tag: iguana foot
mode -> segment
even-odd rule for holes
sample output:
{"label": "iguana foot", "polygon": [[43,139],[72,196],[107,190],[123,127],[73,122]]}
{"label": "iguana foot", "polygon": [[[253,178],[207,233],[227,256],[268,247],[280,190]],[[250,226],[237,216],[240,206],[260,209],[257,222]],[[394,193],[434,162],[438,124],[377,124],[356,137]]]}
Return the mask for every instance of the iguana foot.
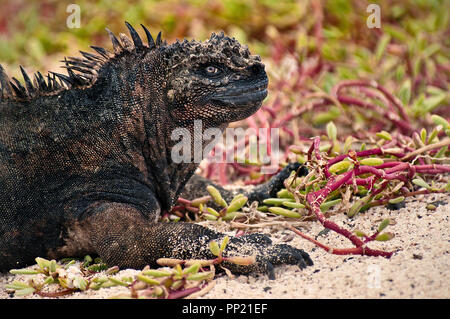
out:
{"label": "iguana foot", "polygon": [[302,269],[314,264],[309,255],[301,249],[298,249],[286,244],[273,244],[270,238],[262,234],[255,233],[239,237],[232,237],[223,254],[224,257],[237,255],[239,256],[248,255],[254,255],[256,259],[255,263],[247,266],[239,265],[224,261],[223,265],[234,273],[245,274],[252,272],[266,273],[271,280],[275,279],[274,270],[274,266],[286,264],[297,265]]}

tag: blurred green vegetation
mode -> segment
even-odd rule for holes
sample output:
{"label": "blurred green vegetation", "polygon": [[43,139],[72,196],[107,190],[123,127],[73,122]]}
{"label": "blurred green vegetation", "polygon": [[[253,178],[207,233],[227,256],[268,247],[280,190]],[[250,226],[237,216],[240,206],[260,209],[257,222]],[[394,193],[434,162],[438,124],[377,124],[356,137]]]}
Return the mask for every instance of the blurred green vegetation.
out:
{"label": "blurred green vegetation", "polygon": [[[45,0],[22,0],[8,1],[2,0],[0,16],[0,61],[9,63],[20,62],[40,66],[44,57],[50,54],[59,53],[63,54],[79,48],[84,48],[93,43],[104,44],[107,39],[104,29],[108,27],[115,32],[125,32],[124,20],[137,26],[141,23],[149,27],[152,32],[162,30],[165,38],[170,39],[186,37],[204,39],[213,31],[223,30],[248,44],[263,55],[270,55],[269,47],[275,29],[287,46],[297,43],[295,48],[299,53],[306,48],[314,49],[315,40],[313,30],[317,20],[313,7],[316,1],[270,0],[230,0],[226,1],[210,0],[157,1],[153,0],[101,1],[78,0],[74,3],[81,7],[81,27],[77,29],[67,28],[66,21],[69,14],[66,10],[71,1]],[[396,41],[409,44],[411,51],[423,51],[439,32],[447,33],[444,44],[448,48],[449,40],[448,33],[449,1],[437,0],[386,1],[375,1],[381,6],[382,30]],[[367,49],[372,51],[380,34],[364,26],[369,13],[365,11],[370,2],[357,0],[335,0],[333,1],[320,1],[323,8],[323,35],[326,40],[322,49],[324,58],[336,61],[345,59],[347,50],[343,44],[349,42],[362,46],[357,53],[363,59],[368,55]]]}
{"label": "blurred green vegetation", "polygon": [[[140,23],[144,24],[155,34],[161,30],[164,38],[170,42],[176,38],[195,38],[201,40],[208,38],[211,32],[222,30],[248,45],[253,53],[260,54],[271,70],[276,72],[281,60],[288,55],[294,57],[300,67],[312,57],[319,58],[324,66],[319,76],[313,77],[311,84],[327,92],[340,80],[361,78],[377,80],[383,85],[387,85],[407,104],[414,104],[418,113],[429,96],[438,95],[432,102],[437,103],[434,107],[444,104],[448,105],[448,84],[450,64],[450,38],[449,23],[450,1],[443,0],[375,1],[347,0],[260,0],[209,0],[158,1],[154,0],[96,1],[78,0],[74,3],[81,7],[81,27],[73,30],[67,27],[66,20],[70,13],[66,12],[67,6],[75,1],[41,0],[2,0],[0,16],[0,62],[8,68],[8,74],[19,77],[19,63],[31,71],[58,70],[63,55],[78,55],[77,50],[89,50],[89,44],[111,48],[105,29],[107,27],[116,33],[127,31],[123,21],[128,21],[138,29]],[[368,4],[375,2],[381,7],[381,29],[369,29],[366,25],[366,20],[370,13],[366,11]]]}

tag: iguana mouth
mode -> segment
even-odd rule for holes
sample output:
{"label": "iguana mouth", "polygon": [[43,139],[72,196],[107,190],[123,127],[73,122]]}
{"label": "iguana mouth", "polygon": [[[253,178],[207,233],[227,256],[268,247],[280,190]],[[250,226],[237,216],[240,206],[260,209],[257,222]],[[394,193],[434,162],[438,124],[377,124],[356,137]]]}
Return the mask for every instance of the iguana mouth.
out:
{"label": "iguana mouth", "polygon": [[254,84],[245,86],[237,85],[227,89],[222,93],[213,97],[213,100],[221,102],[231,106],[244,106],[251,103],[251,104],[263,101],[268,93],[267,88],[268,82],[267,78],[266,78],[258,82],[255,86]]}

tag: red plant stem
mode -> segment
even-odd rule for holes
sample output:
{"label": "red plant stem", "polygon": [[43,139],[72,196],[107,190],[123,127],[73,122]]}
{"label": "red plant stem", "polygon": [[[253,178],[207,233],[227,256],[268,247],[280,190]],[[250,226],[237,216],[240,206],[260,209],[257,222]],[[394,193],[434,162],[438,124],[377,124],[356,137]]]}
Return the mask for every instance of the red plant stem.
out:
{"label": "red plant stem", "polygon": [[340,227],[334,223],[326,219],[325,216],[320,209],[320,205],[324,202],[327,196],[333,191],[340,187],[350,179],[353,175],[353,170],[344,174],[341,178],[331,181],[331,185],[327,184],[324,188],[315,192],[310,193],[306,196],[306,200],[309,204],[310,208],[316,216],[319,221],[323,226],[332,230],[344,236],[350,240],[356,247],[362,246],[363,242],[351,232],[347,230]]}
{"label": "red plant stem", "polygon": [[365,87],[362,87],[358,90],[368,97],[373,99],[377,99],[384,103],[388,105],[389,109],[391,112],[395,112],[395,110],[393,107],[392,103],[389,103],[389,101],[381,95],[374,93],[374,91],[369,89]]}
{"label": "red plant stem", "polygon": [[[418,170],[417,171],[417,172],[427,174],[441,174],[444,172],[440,169],[420,169]],[[446,168],[446,172],[450,172],[450,169],[448,168]]]}
{"label": "red plant stem", "polygon": [[321,1],[317,0],[311,2],[311,6],[312,6],[315,24],[314,25],[314,37],[316,40],[317,49],[316,52],[321,52],[321,48],[323,43],[323,22],[324,16],[323,9]]}
{"label": "red plant stem", "polygon": [[77,291],[79,289],[73,288],[67,288],[67,289],[59,291],[53,292],[45,292],[37,290],[36,289],[35,293],[43,297],[50,297],[54,298],[66,295],[71,294]]}
{"label": "red plant stem", "polygon": [[371,109],[377,114],[380,114],[384,118],[389,119],[393,124],[401,129],[401,131],[408,134],[412,132],[412,129],[409,123],[403,120],[396,114],[383,109],[374,104],[364,101],[358,99],[350,96],[338,95],[340,96],[336,96],[337,100],[341,103],[345,104],[354,105]]}
{"label": "red plant stem", "polygon": [[[355,185],[364,186],[369,190],[371,190],[373,187],[375,181],[374,176],[370,176],[366,178],[355,178],[354,181],[357,184]],[[348,186],[353,184],[353,182],[351,179],[347,181]]]}
{"label": "red plant stem", "polygon": [[396,166],[401,163],[403,162],[394,161],[392,162],[387,162],[380,165],[374,166],[375,168],[379,169],[383,169],[392,167]]}
{"label": "red plant stem", "polygon": [[388,258],[392,256],[393,252],[386,252],[372,249],[364,246],[364,245],[356,247],[350,248],[332,248],[319,242],[316,240],[304,234],[292,226],[290,225],[285,226],[300,236],[312,242],[319,247],[323,249],[332,254],[339,255],[348,255],[350,254],[359,255],[380,256]]}
{"label": "red plant stem", "polygon": [[183,205],[189,205],[189,206],[191,205],[191,201],[180,197],[177,199],[177,203]]}
{"label": "red plant stem", "polygon": [[330,185],[325,186],[324,189],[308,194],[306,198],[310,208],[324,227],[334,231],[337,233],[342,235],[351,241],[359,249],[353,248],[351,249],[326,251],[337,254],[359,254],[373,256],[381,256],[389,258],[392,254],[392,252],[387,252],[371,249],[363,246],[365,243],[359,239],[356,235],[349,231],[340,227],[336,224],[326,219],[320,209],[320,206],[329,194],[333,191],[337,189],[343,184],[347,182],[353,175],[353,171],[349,171],[342,177],[336,181],[332,181]]}
{"label": "red plant stem", "polygon": [[[444,172],[450,170],[449,167],[442,165],[418,165],[414,166],[408,163],[402,162],[394,162],[383,166],[386,170],[375,167],[371,166],[357,166],[353,169],[336,178],[330,178],[326,186],[322,189],[308,194],[306,200],[309,205],[309,209],[314,213],[316,217],[323,226],[334,231],[350,240],[357,248],[353,249],[334,250],[314,240],[308,239],[314,242],[319,246],[335,254],[349,254],[353,253],[366,255],[390,257],[393,252],[385,252],[371,249],[363,246],[366,242],[361,241],[356,235],[349,231],[326,219],[319,206],[324,202],[328,195],[339,188],[344,184],[353,183],[354,176],[365,174],[369,173],[373,175],[365,179],[356,179],[355,182],[360,185],[369,184],[371,188],[374,180],[373,176],[384,179],[380,187],[373,192],[372,197],[383,191],[387,186],[390,180],[396,179],[406,182],[407,180],[403,174],[407,172],[410,179],[418,169],[424,171],[437,171]],[[308,151],[308,159],[311,160],[313,152],[317,160],[321,159],[320,154],[317,156],[319,148],[320,140],[317,136]],[[368,156],[378,154],[382,154],[383,150],[379,148],[358,152],[357,151],[356,156]],[[334,162],[339,162],[349,155],[344,155],[329,161],[326,169]]]}
{"label": "red plant stem", "polygon": [[235,235],[233,236],[238,237],[245,235],[245,231],[241,229],[240,229],[238,230],[237,231]]}
{"label": "red plant stem", "polygon": [[239,163],[230,163],[230,165],[240,173],[244,174],[248,174],[252,172],[254,170],[250,167],[245,167],[243,166]]}
{"label": "red plant stem", "polygon": [[285,128],[283,125],[282,130],[285,132],[293,139],[295,138],[295,136],[294,132],[290,129],[286,127]]}
{"label": "red plant stem", "polygon": [[389,92],[382,86],[378,84],[376,84],[376,89],[377,89],[382,92],[387,99],[396,107],[399,113],[403,119],[404,120],[409,124],[409,118],[405,110],[401,104],[398,99]]}
{"label": "red plant stem", "polygon": [[[358,152],[356,152],[356,156],[359,157],[365,157],[373,155],[379,155],[383,154],[383,150],[380,148],[375,148],[371,149]],[[343,160],[348,157],[348,154],[343,154],[338,156],[337,156],[334,158],[329,160],[327,166],[327,168],[335,163],[339,162]]]}
{"label": "red plant stem", "polygon": [[219,180],[221,185],[225,185],[228,184],[228,179],[226,173],[226,164],[224,163],[219,163]]}
{"label": "red plant stem", "polygon": [[191,206],[186,206],[185,209],[190,212],[194,213],[198,213],[199,212],[199,208]]}
{"label": "red plant stem", "polygon": [[256,115],[262,124],[263,127],[265,128],[269,128],[269,124],[266,114],[261,110],[256,113]]}
{"label": "red plant stem", "polygon": [[318,161],[322,160],[320,153],[319,147],[320,143],[320,138],[319,136],[315,136],[312,144],[307,154],[308,154],[308,160],[311,160],[312,158],[312,153],[314,150],[314,154],[316,158]]}
{"label": "red plant stem", "polygon": [[397,173],[397,170],[404,169],[403,164],[403,163],[395,167],[391,168],[392,169],[396,169],[392,172],[388,173],[387,170],[385,171],[374,168],[376,167],[370,166],[361,166],[354,169],[355,175],[359,175],[363,174],[370,173],[380,178],[382,178],[386,180],[392,180],[397,179],[406,182],[406,178],[402,175],[399,173]]}
{"label": "red plant stem", "polygon": [[[361,254],[365,255],[390,257],[393,252],[388,252],[373,250],[363,246],[368,242],[373,240],[377,234],[367,238],[364,242],[351,232],[326,219],[323,213],[321,212],[320,207],[330,193],[336,190],[345,184],[369,185],[371,190],[376,176],[383,180],[377,189],[372,192],[372,197],[382,192],[388,185],[389,181],[394,179],[407,182],[408,178],[412,178],[416,172],[426,172],[439,173],[450,172],[450,166],[436,164],[430,165],[411,165],[410,163],[398,161],[385,163],[377,166],[361,166],[357,165],[351,170],[339,176],[333,176],[328,171],[329,166],[342,160],[351,155],[345,154],[330,160],[324,168],[324,172],[328,179],[326,186],[317,191],[307,194],[306,199],[309,208],[323,226],[334,231],[350,240],[357,247],[349,249],[333,249],[328,247],[290,227],[289,228],[301,236],[313,242],[320,247],[334,254]],[[320,141],[320,137],[315,137],[311,146],[308,150],[308,160],[312,160],[313,153],[318,161],[322,159],[319,152]],[[381,147],[354,153],[352,158],[383,154]],[[362,179],[355,179],[356,175],[371,174],[369,177]]]}
{"label": "red plant stem", "polygon": [[270,116],[274,119],[275,119],[277,115],[276,116],[276,111],[271,108],[272,107],[267,106],[263,106],[263,108],[262,109],[267,112],[268,112]]}
{"label": "red plant stem", "polygon": [[374,104],[358,99],[354,97],[344,95],[340,95],[336,97],[340,103],[351,104],[358,106],[363,107],[370,109],[376,113],[377,114],[383,115],[385,112],[386,114],[385,110],[378,106]]}
{"label": "red plant stem", "polygon": [[[424,190],[422,190],[410,192],[405,192],[401,194],[405,197],[408,197],[426,194],[437,193],[444,193],[446,189],[438,190],[432,192],[426,189]],[[391,199],[395,197],[393,196],[391,197],[378,200],[371,201],[369,204],[370,207],[378,206],[382,205],[386,205],[389,201]]]}
{"label": "red plant stem", "polygon": [[[370,173],[375,175],[378,177],[388,179],[399,179],[403,180],[404,179],[397,174],[392,174],[392,173],[403,170],[409,170],[409,178],[416,172],[421,173],[427,173],[431,174],[442,173],[450,172],[450,167],[446,165],[436,164],[414,165],[409,164],[404,162],[395,161],[393,162],[389,162],[376,166],[360,166],[358,171],[356,171],[355,175],[358,175],[366,173]],[[355,153],[357,157],[363,157],[373,155],[379,155],[383,153],[383,150],[378,148],[373,149],[359,152]],[[349,154],[343,154],[345,155],[340,155],[330,160],[326,166],[326,173],[330,166],[345,159]],[[399,157],[403,154],[392,154],[394,155],[398,155]],[[389,168],[384,171],[381,170],[387,168]]]}
{"label": "red plant stem", "polygon": [[286,115],[284,117],[279,120],[278,120],[273,123],[273,127],[278,127],[283,126],[288,122],[292,120],[292,119],[298,115],[297,112],[295,113],[291,111],[288,111]]}
{"label": "red plant stem", "polygon": [[373,88],[379,90],[397,109],[399,113],[405,122],[406,121],[409,125],[409,118],[400,102],[390,93],[382,86],[375,82],[374,81],[368,82],[360,80],[349,80],[347,81],[343,81],[341,82],[333,88],[333,92],[337,97],[338,91],[344,87],[353,86],[360,86]]}
{"label": "red plant stem", "polygon": [[376,236],[377,237],[379,233],[378,231],[373,234],[373,235],[365,237],[364,243],[367,243],[375,240]]}
{"label": "red plant stem", "polygon": [[263,183],[265,180],[265,175],[261,176],[257,178],[252,180],[248,180],[244,181],[244,184],[247,185],[257,185]]}
{"label": "red plant stem", "polygon": [[178,299],[184,297],[201,290],[199,287],[193,287],[191,288],[185,289],[172,292],[167,296],[167,299]]}
{"label": "red plant stem", "polygon": [[251,116],[251,117],[246,118],[246,122],[247,122],[249,126],[257,131],[258,130],[258,126],[255,121],[255,116]]}

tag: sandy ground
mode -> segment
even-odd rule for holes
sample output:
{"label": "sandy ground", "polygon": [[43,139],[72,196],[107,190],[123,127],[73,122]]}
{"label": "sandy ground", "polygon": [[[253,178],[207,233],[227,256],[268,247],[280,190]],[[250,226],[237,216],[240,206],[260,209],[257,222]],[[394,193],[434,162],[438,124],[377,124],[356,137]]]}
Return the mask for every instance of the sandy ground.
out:
{"label": "sandy ground", "polygon": [[[203,298],[216,298],[225,299],[240,298],[244,299],[251,298],[381,298],[450,298],[450,240],[449,223],[450,203],[448,193],[431,195],[407,199],[406,207],[396,210],[389,210],[383,207],[373,208],[351,220],[342,214],[331,217],[333,221],[352,230],[359,229],[371,234],[383,218],[389,218],[397,222],[386,230],[395,233],[395,238],[387,242],[373,242],[368,247],[398,251],[389,259],[378,257],[356,256],[339,256],[330,254],[285,229],[267,229],[275,243],[285,242],[309,252],[315,264],[301,271],[297,266],[288,265],[276,267],[276,280],[270,280],[264,275],[238,276],[232,280],[224,275],[216,279],[214,287]],[[122,287],[111,287],[96,291],[90,290],[71,295],[65,298],[108,298],[128,290]],[[331,232],[318,236],[319,241],[337,248],[351,247],[349,241]],[[4,289],[4,285],[13,281],[29,278],[23,275],[1,274],[0,279],[0,298],[12,298],[11,294]],[[310,222],[310,228],[302,231],[313,237],[317,236],[324,228],[317,222]],[[435,211],[426,210],[426,204],[437,200],[446,202],[445,206],[440,204]],[[134,270],[122,270],[118,276],[132,276],[138,272]],[[41,298],[35,295],[26,298]]]}

